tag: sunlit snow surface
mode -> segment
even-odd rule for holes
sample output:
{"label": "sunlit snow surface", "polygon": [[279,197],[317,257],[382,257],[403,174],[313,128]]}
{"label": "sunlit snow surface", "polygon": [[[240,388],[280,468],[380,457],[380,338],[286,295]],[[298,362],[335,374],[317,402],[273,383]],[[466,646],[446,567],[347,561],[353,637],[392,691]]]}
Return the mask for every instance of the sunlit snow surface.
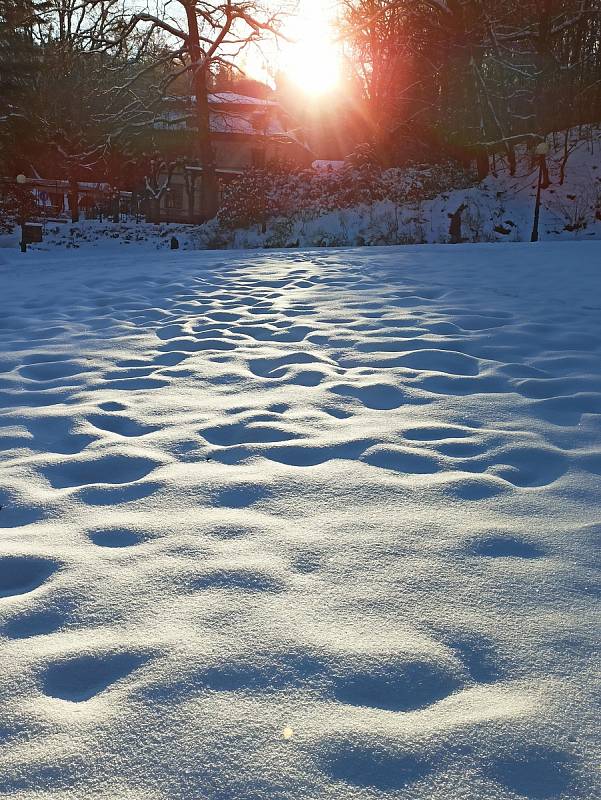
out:
{"label": "sunlit snow surface", "polygon": [[572,243],[260,253],[158,253],[139,249],[1,255],[0,404],[0,794],[1,798],[185,800],[522,800],[592,800],[599,797],[599,546],[601,542],[601,245]]}

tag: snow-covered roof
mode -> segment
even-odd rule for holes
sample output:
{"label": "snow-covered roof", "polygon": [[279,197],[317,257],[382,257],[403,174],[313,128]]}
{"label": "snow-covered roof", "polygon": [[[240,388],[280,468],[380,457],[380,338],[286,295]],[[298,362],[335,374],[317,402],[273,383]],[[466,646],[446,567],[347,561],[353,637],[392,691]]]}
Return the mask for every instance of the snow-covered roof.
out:
{"label": "snow-covered roof", "polygon": [[[208,100],[211,105],[221,105],[264,106],[275,107],[280,105],[276,100],[258,98],[241,94],[234,92],[224,91],[226,92],[210,93],[208,96]],[[183,104],[194,104],[196,100],[195,95],[172,95],[164,98],[165,101]]]}
{"label": "snow-covered roof", "polygon": [[231,104],[257,106],[275,106],[279,105],[276,101],[272,100],[253,97],[233,92],[225,91],[227,92],[212,93],[208,95],[209,103],[214,104]]}
{"label": "snow-covered roof", "polygon": [[215,133],[235,133],[249,135],[259,135],[274,136],[283,135],[287,132],[280,119],[275,115],[258,112],[256,115],[248,112],[244,114],[227,112],[210,112],[210,123],[211,131]]}
{"label": "snow-covered roof", "polygon": [[[283,138],[287,140],[296,142],[300,145],[304,146],[295,133],[287,128],[284,121],[275,109],[279,107],[272,102],[269,107],[261,106],[235,110],[227,108],[217,110],[214,103],[210,113],[210,127],[212,133],[221,134],[233,134],[259,136],[266,136],[272,138]],[[194,119],[192,114],[183,110],[168,110],[161,115],[161,119],[154,123],[154,129],[181,130],[194,127]]]}

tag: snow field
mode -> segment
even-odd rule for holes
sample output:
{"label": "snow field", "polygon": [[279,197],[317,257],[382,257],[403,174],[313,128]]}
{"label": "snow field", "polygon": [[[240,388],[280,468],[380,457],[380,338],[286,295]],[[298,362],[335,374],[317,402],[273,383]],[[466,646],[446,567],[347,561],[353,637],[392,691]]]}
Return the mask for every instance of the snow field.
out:
{"label": "snow field", "polygon": [[599,766],[599,545],[601,541],[601,245],[589,242],[263,253],[114,252],[4,255],[0,333],[0,796],[20,798],[232,799],[591,800],[601,796]]}

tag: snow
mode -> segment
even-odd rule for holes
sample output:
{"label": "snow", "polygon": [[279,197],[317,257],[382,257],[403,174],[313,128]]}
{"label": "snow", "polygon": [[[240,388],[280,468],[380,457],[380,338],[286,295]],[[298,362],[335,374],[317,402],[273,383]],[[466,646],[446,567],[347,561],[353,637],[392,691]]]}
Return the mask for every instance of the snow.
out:
{"label": "snow", "polygon": [[[270,136],[276,138],[284,136],[297,140],[293,131],[288,131],[286,125],[280,118],[284,113],[277,101],[243,95],[233,92],[209,93],[208,100],[211,105],[210,126],[212,132]],[[184,107],[164,111],[158,120],[153,123],[153,128],[171,130],[186,129],[190,123],[190,115]],[[194,97],[175,97],[165,98],[177,103],[196,102]]]}
{"label": "snow", "polygon": [[[288,135],[287,129],[278,117],[271,115],[267,117],[261,112],[254,112],[247,116],[243,115],[248,112],[236,112],[228,113],[221,111],[210,114],[211,131],[217,133],[230,133],[276,137]],[[289,136],[294,139],[293,134]]]}
{"label": "snow", "polygon": [[249,105],[269,106],[274,107],[279,106],[278,102],[274,100],[254,97],[234,92],[225,91],[208,95],[210,104],[244,105],[251,106]]}
{"label": "snow", "polygon": [[29,800],[192,800],[310,800],[592,800],[601,796],[598,729],[599,547],[601,540],[601,243],[589,242],[256,252],[157,252],[149,242],[130,247],[0,253],[3,299],[0,323],[0,639],[2,646],[0,796]]}
{"label": "snow", "polygon": [[[462,239],[466,242],[516,243],[531,241],[538,173],[525,148],[517,149],[517,174],[511,176],[505,163],[497,157],[494,173],[481,183],[461,188],[456,185],[461,180],[450,165],[424,166],[390,170],[383,173],[390,197],[373,203],[338,207],[337,202],[346,194],[352,196],[352,182],[344,183],[337,196],[328,177],[341,172],[323,166],[334,162],[313,162],[313,169],[291,177],[288,184],[277,184],[280,201],[274,206],[285,209],[286,216],[272,217],[257,224],[235,229],[216,219],[200,226],[173,224],[154,225],[130,220],[117,224],[107,221],[86,220],[76,224],[51,221],[46,224],[43,243],[35,246],[38,251],[55,247],[106,246],[110,239],[114,244],[152,246],[157,250],[168,246],[171,235],[176,235],[183,249],[228,249],[369,246],[450,242],[449,215],[465,205],[461,218]],[[551,184],[542,191],[539,236],[542,241],[601,240],[601,127],[590,126],[581,132],[573,131],[568,138],[569,154],[562,184],[561,169],[564,153],[564,133],[554,134],[555,142],[547,159]],[[221,113],[217,115],[222,131],[257,132],[247,117]],[[267,122],[272,135],[294,140],[294,133],[279,129],[277,119]],[[16,232],[13,236],[0,235],[0,248],[16,248],[19,236]],[[441,182],[454,187],[437,194],[435,189]],[[362,178],[356,174],[356,193],[360,193]],[[257,198],[250,193],[248,204],[255,204]]]}
{"label": "snow", "polygon": [[[390,197],[376,202],[332,209],[329,183],[324,183],[323,211],[303,208],[300,197],[294,214],[269,220],[264,233],[259,229],[237,229],[229,235],[229,246],[235,248],[261,247],[379,245],[433,243],[449,243],[449,216],[464,204],[465,209],[461,217],[461,237],[467,242],[527,242],[531,239],[539,170],[524,145],[516,149],[517,169],[513,177],[505,160],[497,156],[492,174],[486,180],[467,188],[453,187],[434,196],[423,191],[423,179],[434,170],[428,166],[389,170]],[[539,236],[541,240],[601,238],[601,126],[591,126],[581,131],[573,130],[568,136],[569,154],[562,183],[561,168],[564,157],[564,131],[549,137],[550,151],[547,161],[551,184],[542,191]],[[323,162],[313,162],[316,173],[327,173]],[[444,177],[445,169],[437,170]]]}
{"label": "snow", "polygon": [[[225,91],[221,92],[208,94],[209,101],[212,105],[216,104],[231,105],[239,105],[248,106],[252,105],[267,106],[279,106],[278,102],[274,100],[254,97],[255,96],[244,95],[236,92]],[[187,103],[195,103],[197,98],[193,95],[171,95],[164,98],[166,102]]]}
{"label": "snow", "polygon": [[[215,133],[232,133],[248,135],[257,135],[277,137],[287,135],[287,130],[278,117],[272,115],[266,117],[264,111],[257,111],[248,103],[248,106],[241,109],[210,111],[210,123],[211,131]],[[154,123],[154,128],[171,130],[186,129],[188,125],[185,112],[171,110],[162,114],[160,119]]]}

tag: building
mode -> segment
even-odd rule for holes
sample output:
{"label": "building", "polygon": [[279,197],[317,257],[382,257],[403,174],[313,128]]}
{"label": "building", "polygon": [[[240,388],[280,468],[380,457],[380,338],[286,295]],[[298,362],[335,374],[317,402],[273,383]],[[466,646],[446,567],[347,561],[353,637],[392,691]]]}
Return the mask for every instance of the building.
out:
{"label": "building", "polygon": [[[232,92],[220,92],[209,95],[211,137],[214,150],[217,176],[221,187],[246,170],[275,163],[290,164],[297,167],[309,167],[314,157],[305,143],[300,129],[295,127],[290,117],[276,100],[252,97]],[[155,221],[186,222],[203,222],[202,217],[198,209],[203,170],[190,158],[180,158],[170,164],[165,163],[146,185],[151,196],[147,217]],[[194,152],[194,97],[175,97],[169,99],[167,110],[155,124],[155,133],[162,135],[166,145],[165,150],[173,152],[175,142],[180,142],[181,152]]]}

